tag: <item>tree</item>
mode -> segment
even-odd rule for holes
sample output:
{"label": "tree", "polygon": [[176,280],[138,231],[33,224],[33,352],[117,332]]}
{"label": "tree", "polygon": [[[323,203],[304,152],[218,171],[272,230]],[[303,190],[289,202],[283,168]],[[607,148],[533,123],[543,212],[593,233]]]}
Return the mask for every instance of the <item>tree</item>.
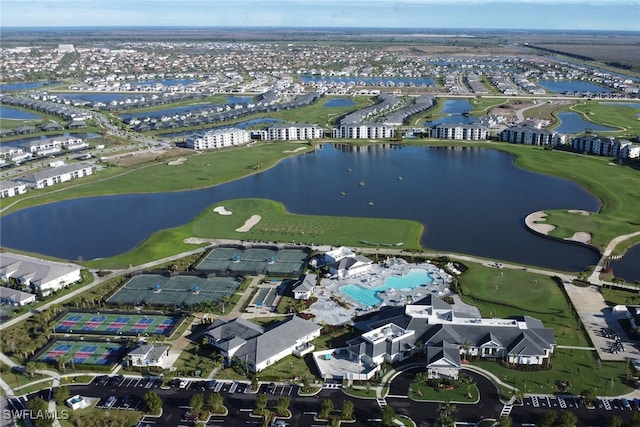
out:
{"label": "tree", "polygon": [[560,415],[558,420],[561,426],[566,427],[573,427],[577,424],[578,420],[577,416],[572,412],[567,410],[560,411]]}
{"label": "tree", "polygon": [[55,401],[57,405],[64,405],[65,401],[70,397],[70,392],[68,387],[66,386],[61,386],[54,392],[53,396]]}
{"label": "tree", "polygon": [[591,389],[586,389],[582,391],[580,395],[584,398],[586,406],[591,407],[592,407],[597,397],[595,388],[589,388]]}
{"label": "tree", "polygon": [[159,395],[154,391],[150,391],[144,394],[144,400],[147,408],[150,413],[154,414],[158,414],[161,412],[163,403]]}
{"label": "tree", "polygon": [[198,413],[203,409],[204,403],[204,397],[202,393],[195,393],[190,400],[190,405],[194,413]]}
{"label": "tree", "polygon": [[353,418],[354,410],[354,405],[352,401],[350,400],[345,400],[343,404],[341,415],[342,420],[350,420]]}
{"label": "tree", "polygon": [[262,393],[257,395],[256,402],[256,412],[260,413],[266,409],[268,401],[268,396],[264,393]]}
{"label": "tree", "polygon": [[[41,413],[46,413],[48,410],[48,403],[38,396],[37,398],[31,399],[26,403],[26,408],[36,414]],[[46,417],[34,417],[33,423],[34,427],[49,427],[51,424],[51,420],[47,420]]]}
{"label": "tree", "polygon": [[396,414],[395,415],[395,410],[389,405],[385,405],[382,409],[382,415],[381,413],[382,422],[384,426],[394,426],[394,422]]}
{"label": "tree", "polygon": [[640,427],[640,412],[634,412],[630,419],[630,427]]}
{"label": "tree", "polygon": [[551,410],[547,410],[542,414],[541,419],[541,425],[544,427],[550,427],[554,424],[558,417],[558,415],[555,411]]}
{"label": "tree", "polygon": [[444,418],[450,417],[456,410],[456,406],[448,399],[439,405],[439,412],[441,417]]}
{"label": "tree", "polygon": [[507,416],[501,416],[498,421],[497,427],[511,427],[513,421],[511,417]]}
{"label": "tree", "polygon": [[609,421],[607,425],[609,427],[622,427],[623,425],[623,421],[621,417],[617,415],[615,416],[613,416]]}
{"label": "tree", "polygon": [[290,399],[287,397],[279,397],[277,400],[276,407],[276,411],[278,415],[283,416],[287,415],[289,411]]}
{"label": "tree", "polygon": [[319,418],[326,419],[330,416],[334,409],[334,404],[332,400],[330,399],[323,399],[321,403],[321,410],[318,415]]}
{"label": "tree", "polygon": [[223,408],[224,408],[223,404],[224,400],[221,394],[219,393],[213,393],[207,396],[207,407],[214,413],[219,413],[223,412]]}

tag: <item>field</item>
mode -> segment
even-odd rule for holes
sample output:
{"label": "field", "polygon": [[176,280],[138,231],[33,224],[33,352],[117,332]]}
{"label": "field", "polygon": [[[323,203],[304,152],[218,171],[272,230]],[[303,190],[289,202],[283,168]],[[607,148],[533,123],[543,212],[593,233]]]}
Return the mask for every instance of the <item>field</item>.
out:
{"label": "field", "polygon": [[[585,347],[590,345],[585,334],[581,328],[578,317],[559,286],[551,278],[520,270],[498,269],[468,263],[469,268],[460,279],[464,302],[480,307],[484,317],[503,317],[513,315],[527,315],[541,320],[545,327],[550,327],[554,329],[558,345]],[[527,393],[554,393],[556,382],[569,378],[572,384],[572,392],[578,393],[587,388],[596,387],[601,395],[616,395],[631,391],[624,383],[625,367],[624,363],[608,362],[597,362],[595,352],[588,350],[556,348],[551,359],[551,369],[533,372],[508,369],[495,362],[472,361],[477,365],[492,372],[505,382],[514,385]],[[613,379],[612,389],[605,388],[611,379]]]}
{"label": "field", "polygon": [[128,335],[153,334],[170,336],[180,323],[181,319],[175,317],[156,315],[124,314],[73,312],[69,312],[61,317],[55,325],[55,332],[60,333],[115,335]]}
{"label": "field", "polygon": [[[549,215],[546,222],[553,225],[556,215],[561,226],[552,231],[549,235],[561,238],[571,236],[576,232],[589,232],[592,236],[591,244],[601,252],[615,236],[639,231],[640,223],[637,213],[640,196],[640,176],[637,171],[627,167],[612,164],[609,158],[583,155],[555,150],[546,150],[510,144],[502,144],[494,147],[517,155],[516,164],[529,170],[569,179],[580,184],[601,200],[602,206],[600,211],[576,222],[564,220],[567,211],[546,211]],[[617,246],[616,253],[622,253],[635,243],[640,242],[640,237],[635,237]]]}
{"label": "field", "polygon": [[501,318],[516,315],[527,315],[537,318],[543,322],[545,326],[553,328],[555,332],[557,342],[561,345],[584,346],[588,345],[588,341],[580,329],[578,320],[560,287],[550,277],[536,274],[523,270],[501,269],[486,267],[471,263],[467,272],[460,278],[462,293],[466,302],[479,307],[484,317],[497,317]]}
{"label": "field", "polygon": [[125,346],[121,344],[95,341],[78,341],[54,340],[34,357],[34,361],[49,363],[56,363],[69,362],[78,365],[84,364],[109,366],[119,362],[126,352]]}
{"label": "field", "polygon": [[[156,233],[132,251],[112,258],[86,262],[93,268],[119,268],[131,264],[135,265],[193,249],[197,246],[183,242],[187,238],[247,240],[252,241],[277,241],[321,245],[363,246],[362,240],[390,244],[403,242],[402,249],[420,249],[419,241],[424,227],[416,221],[386,219],[338,217],[307,215],[295,215],[287,212],[281,203],[263,199],[238,199],[218,203],[206,209],[188,224]],[[252,215],[259,215],[263,218],[248,232],[236,232]],[[212,210],[218,206],[224,206],[233,215],[220,215]]]}

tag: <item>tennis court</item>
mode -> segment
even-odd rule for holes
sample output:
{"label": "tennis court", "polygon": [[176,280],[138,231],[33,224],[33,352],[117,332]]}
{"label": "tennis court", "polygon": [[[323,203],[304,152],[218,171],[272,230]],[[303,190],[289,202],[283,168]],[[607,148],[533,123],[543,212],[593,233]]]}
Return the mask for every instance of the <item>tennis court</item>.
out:
{"label": "tennis court", "polygon": [[82,364],[101,365],[113,365],[119,362],[126,353],[126,347],[121,344],[106,342],[86,341],[54,340],[33,358],[36,362],[55,363],[62,361],[68,365],[71,361],[76,365]]}
{"label": "tennis court", "polygon": [[155,334],[157,335],[161,334],[169,337],[179,325],[183,318],[176,316],[171,316],[131,313],[130,314],[67,312],[56,322],[55,333],[84,334],[123,335],[127,336],[145,334],[151,335]]}
{"label": "tennis court", "polygon": [[182,275],[171,277],[154,274],[142,274],[133,277],[121,288],[107,300],[107,304],[123,304],[133,306],[172,306],[176,307],[196,305],[205,302],[218,302],[224,297],[231,297],[242,283],[242,279],[234,277],[223,277],[203,278],[198,276]]}
{"label": "tennis court", "polygon": [[221,272],[251,275],[262,274],[276,276],[298,276],[309,258],[309,250],[305,248],[293,248],[281,249],[273,247],[253,247],[249,248],[239,247],[219,247],[211,250],[203,260],[197,265],[196,270]]}

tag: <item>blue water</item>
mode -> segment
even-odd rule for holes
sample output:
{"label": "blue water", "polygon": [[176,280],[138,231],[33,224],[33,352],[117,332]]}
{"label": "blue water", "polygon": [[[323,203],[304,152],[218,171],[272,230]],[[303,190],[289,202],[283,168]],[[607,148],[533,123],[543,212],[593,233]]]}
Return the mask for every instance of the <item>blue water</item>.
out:
{"label": "blue water", "polygon": [[558,113],[558,117],[561,121],[560,125],[554,129],[554,131],[567,134],[578,133],[589,131],[615,131],[616,129],[591,122],[585,121],[580,114],[572,112],[564,112]]}
{"label": "blue water", "polygon": [[636,102],[602,102],[598,103],[601,105],[614,106],[620,106],[632,108],[640,109],[640,103]]}
{"label": "blue water", "polygon": [[55,82],[30,82],[28,83],[12,83],[4,84],[0,85],[0,91],[12,91],[27,90],[37,88],[42,86],[57,83]]}
{"label": "blue water", "polygon": [[373,288],[364,288],[355,284],[350,284],[340,287],[340,291],[354,300],[365,306],[373,306],[381,303],[383,301],[377,295],[380,291],[385,291],[389,289],[413,289],[423,284],[431,284],[433,279],[426,270],[420,269],[415,269],[403,276],[393,276],[386,278],[384,285]]}
{"label": "blue water", "polygon": [[346,98],[333,98],[328,100],[321,106],[324,107],[328,108],[337,107],[347,107],[355,105],[355,103],[352,99]]}
{"label": "blue water", "polygon": [[557,81],[553,80],[538,80],[537,84],[541,86],[548,91],[556,93],[575,92],[607,93],[611,93],[611,90],[590,82],[588,82],[577,80],[561,80]]}
{"label": "blue water", "polygon": [[423,126],[428,127],[435,126],[441,124],[456,124],[460,123],[467,124],[473,123],[477,120],[475,117],[463,115],[473,110],[473,107],[467,99],[446,99],[441,113],[445,116],[433,121],[428,121],[423,123]]}
{"label": "blue water", "polygon": [[638,283],[640,280],[640,244],[637,244],[629,249],[620,260],[616,260],[610,264],[613,270],[614,277],[624,278],[629,284],[634,283]]}
{"label": "blue water", "polygon": [[416,86],[430,86],[435,83],[435,79],[431,78],[410,78],[388,77],[370,77],[348,76],[336,76],[332,77],[308,76],[303,76],[299,76],[303,83],[314,82],[347,83],[352,82],[356,84],[362,82],[366,85],[371,86],[385,86],[390,82],[396,85],[402,84],[405,85],[412,84]]}
{"label": "blue water", "polygon": [[14,108],[4,106],[0,106],[0,118],[5,119],[28,120],[39,119],[42,117],[33,113],[21,110]]}

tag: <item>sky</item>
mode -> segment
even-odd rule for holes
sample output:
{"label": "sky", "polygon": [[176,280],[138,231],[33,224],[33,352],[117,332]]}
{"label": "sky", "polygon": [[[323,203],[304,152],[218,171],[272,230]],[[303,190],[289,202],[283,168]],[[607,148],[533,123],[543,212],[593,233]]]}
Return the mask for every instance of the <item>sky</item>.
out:
{"label": "sky", "polygon": [[535,29],[570,30],[611,30],[640,31],[640,0],[338,0],[0,0],[0,26],[6,27],[166,26],[229,27],[245,26],[258,27],[357,27],[412,28]]}

